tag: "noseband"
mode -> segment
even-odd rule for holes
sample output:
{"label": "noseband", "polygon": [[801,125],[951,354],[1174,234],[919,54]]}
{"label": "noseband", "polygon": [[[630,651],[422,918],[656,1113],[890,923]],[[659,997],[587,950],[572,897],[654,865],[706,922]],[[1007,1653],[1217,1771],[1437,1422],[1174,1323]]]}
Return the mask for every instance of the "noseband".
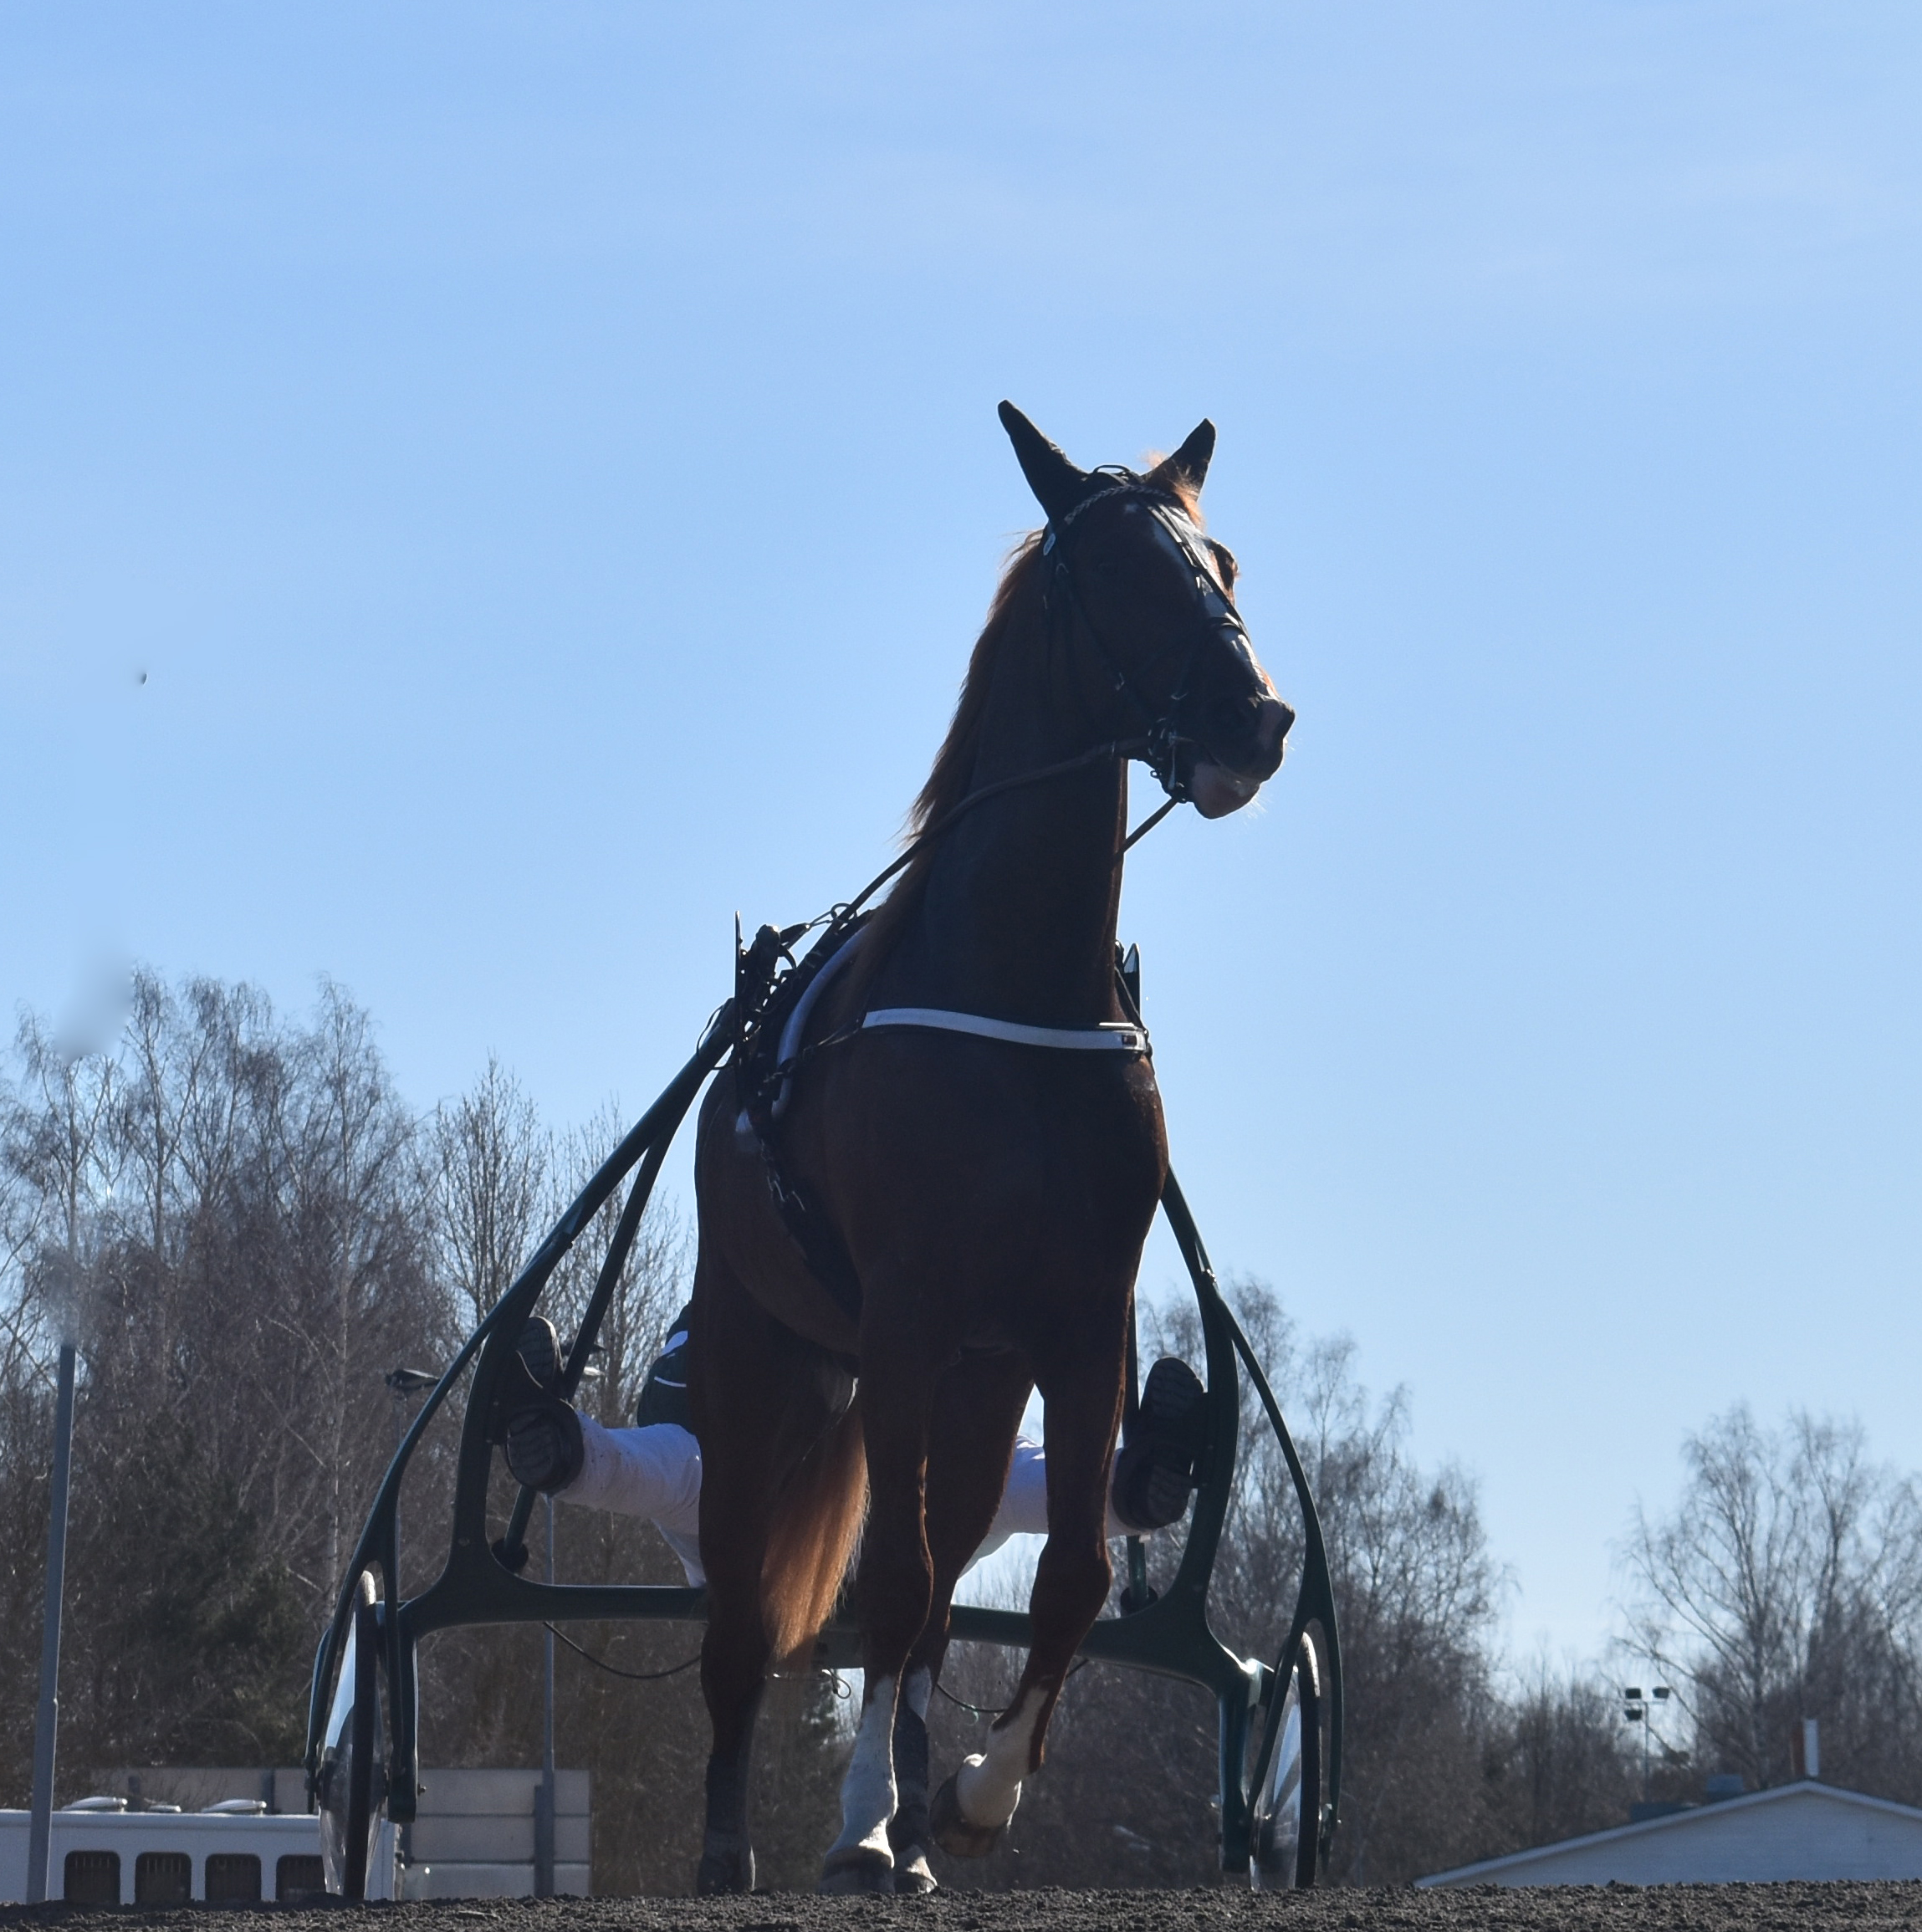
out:
{"label": "noseband", "polygon": [[[1117,693],[1126,698],[1145,728],[1144,758],[1173,805],[1188,801],[1189,783],[1180,769],[1182,746],[1191,745],[1198,756],[1188,763],[1188,774],[1210,746],[1183,723],[1196,661],[1209,633],[1224,632],[1252,664],[1254,651],[1235,606],[1195,546],[1194,528],[1184,504],[1133,472],[1097,472],[1115,480],[1084,497],[1059,519],[1050,519],[1040,552],[1052,562],[1043,602],[1047,611],[1079,618]],[[1151,516],[1178,549],[1192,571],[1199,627],[1188,639],[1179,676],[1163,707],[1154,703],[1141,688],[1140,679],[1181,644],[1178,639],[1163,647],[1131,677],[1089,614],[1076,590],[1068,539],[1075,522],[1093,505],[1119,496],[1145,498]]]}

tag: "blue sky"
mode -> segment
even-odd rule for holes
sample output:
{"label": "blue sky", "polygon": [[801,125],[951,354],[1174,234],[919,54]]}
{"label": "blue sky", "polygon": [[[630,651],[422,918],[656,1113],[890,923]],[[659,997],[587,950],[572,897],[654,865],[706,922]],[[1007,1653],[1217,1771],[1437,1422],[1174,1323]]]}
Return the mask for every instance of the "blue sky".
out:
{"label": "blue sky", "polygon": [[1691,4],[1204,7],[13,8],[0,28],[0,997],[56,1012],[105,958],[257,980],[294,1007],[331,974],[372,1008],[403,1088],[424,1107],[501,1055],[558,1121],[650,1095],[726,987],[732,920],[806,917],[877,870],[938,741],[1005,545],[1035,515],[993,413],[1010,396],[1083,462],[1134,460],[1211,414],[1222,432],[1207,508],[1241,560],[1255,641],[1301,719],[1260,812],[1210,826],[1181,814],[1132,861],[1123,926],[1141,943],[1177,1162],[1220,1265],[1272,1280],[1308,1330],[1351,1330],[1371,1382],[1411,1385],[1421,1452],[1475,1469],[1496,1547],[1516,1572],[1513,1643],[1592,1653],[1608,1629],[1609,1551],[1634,1500],[1673,1495],[1679,1435],[1735,1398],[1859,1412],[1879,1452],[1921,1467],[1918,779],[1922,15],[1906,5]]}

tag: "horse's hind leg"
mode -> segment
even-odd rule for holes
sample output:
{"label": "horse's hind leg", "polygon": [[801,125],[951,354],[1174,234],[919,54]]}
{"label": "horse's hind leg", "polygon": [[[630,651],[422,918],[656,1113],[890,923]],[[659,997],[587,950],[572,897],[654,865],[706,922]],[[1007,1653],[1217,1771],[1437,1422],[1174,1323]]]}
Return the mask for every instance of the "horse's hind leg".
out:
{"label": "horse's hind leg", "polygon": [[1123,1371],[1125,1301],[1119,1301],[1110,1319],[1089,1319],[1080,1336],[1085,1354],[1064,1348],[1057,1360],[1036,1362],[1037,1380],[1045,1400],[1049,1535],[1039,1561],[1030,1603],[1033,1643],[1014,1699],[990,1730],[986,1751],[969,1757],[936,1793],[929,1823],[935,1842],[954,1856],[982,1856],[993,1848],[1018,1805],[1023,1781],[1041,1764],[1045,1730],[1075,1653],[1106,1598],[1112,1576],[1105,1541],[1109,1471],[1119,1418]]}
{"label": "horse's hind leg", "polygon": [[695,1428],[702,1444],[701,1552],[707,1578],[708,1617],[702,1648],[701,1679],[713,1735],[706,1776],[706,1823],[696,1889],[702,1893],[751,1891],[755,1876],[748,1817],[749,1768],[754,1727],[771,1659],[762,1601],[762,1579],[776,1479],[777,1433],[772,1423],[784,1405],[780,1366],[764,1316],[730,1273],[703,1253],[697,1266],[689,1393]]}

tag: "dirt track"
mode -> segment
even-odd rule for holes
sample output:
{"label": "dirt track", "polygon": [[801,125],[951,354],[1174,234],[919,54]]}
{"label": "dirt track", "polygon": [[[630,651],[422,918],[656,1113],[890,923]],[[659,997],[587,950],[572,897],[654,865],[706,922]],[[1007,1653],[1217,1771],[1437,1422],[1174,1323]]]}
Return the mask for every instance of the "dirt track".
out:
{"label": "dirt track", "polygon": [[0,1927],[56,1924],[64,1932],[151,1924],[173,1932],[292,1932],[294,1926],[335,1927],[350,1910],[376,1922],[381,1932],[892,1932],[897,1927],[923,1932],[1266,1932],[1269,1928],[1316,1932],[1874,1932],[1881,1927],[1922,1927],[1922,1883],[1739,1886],[1368,1892],[1334,1890],[1259,1897],[1242,1890],[1074,1892],[944,1892],[928,1899],[824,1899],[782,1893],[723,1900],[643,1899],[531,1902],[500,1900],[310,1909],[268,1907],[263,1909],[0,1908]]}

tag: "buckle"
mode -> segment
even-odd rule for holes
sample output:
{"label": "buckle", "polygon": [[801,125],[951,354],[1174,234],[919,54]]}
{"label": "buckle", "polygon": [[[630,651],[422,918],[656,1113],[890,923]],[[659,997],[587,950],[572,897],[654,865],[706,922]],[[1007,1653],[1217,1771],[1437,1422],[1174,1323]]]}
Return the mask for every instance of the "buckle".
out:
{"label": "buckle", "polygon": [[1173,720],[1164,718],[1152,726],[1146,737],[1145,759],[1168,796],[1177,803],[1187,802],[1190,794],[1186,782],[1178,775],[1178,750],[1184,740]]}

